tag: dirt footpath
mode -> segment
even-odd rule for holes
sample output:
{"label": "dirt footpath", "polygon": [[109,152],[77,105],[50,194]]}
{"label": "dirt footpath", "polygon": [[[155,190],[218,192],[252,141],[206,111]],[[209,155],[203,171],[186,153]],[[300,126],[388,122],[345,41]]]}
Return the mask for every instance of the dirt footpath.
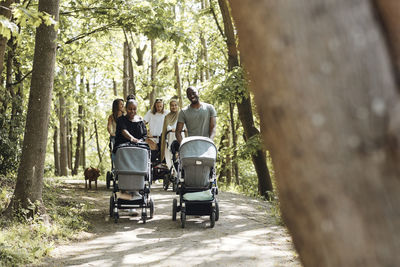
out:
{"label": "dirt footpath", "polygon": [[131,216],[127,213],[121,212],[121,216],[117,224],[108,216],[111,191],[106,189],[105,184],[100,183],[98,191],[93,190],[85,191],[83,181],[69,181],[65,183],[65,192],[75,195],[93,203],[93,227],[91,232],[83,236],[84,241],[57,247],[46,261],[40,266],[97,266],[101,267],[114,266],[275,266],[301,266],[292,245],[290,236],[284,228],[276,225],[275,219],[267,214],[270,207],[268,203],[234,193],[220,192],[218,196],[220,211],[220,219],[215,224],[215,228],[209,228],[209,216],[199,217],[187,216],[186,226],[182,230],[180,222],[180,212],[176,221],[172,221],[172,199],[177,196],[171,190],[163,191],[161,184],[153,185],[151,195],[155,203],[155,216],[144,224],[138,216]]}

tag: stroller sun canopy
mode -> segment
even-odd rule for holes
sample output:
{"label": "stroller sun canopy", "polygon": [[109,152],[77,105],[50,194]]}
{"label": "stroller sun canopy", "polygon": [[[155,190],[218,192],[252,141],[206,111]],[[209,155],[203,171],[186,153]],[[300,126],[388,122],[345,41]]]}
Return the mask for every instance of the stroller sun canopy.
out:
{"label": "stroller sun canopy", "polygon": [[182,161],[187,163],[192,162],[195,164],[196,160],[200,160],[208,165],[212,165],[216,162],[217,151],[216,147],[212,140],[206,137],[196,136],[191,137],[183,138],[180,148],[179,152],[179,156]]}
{"label": "stroller sun canopy", "polygon": [[148,172],[149,151],[147,149],[139,147],[121,147],[116,151],[115,164],[115,170],[116,174],[127,174],[142,175],[146,175]]}

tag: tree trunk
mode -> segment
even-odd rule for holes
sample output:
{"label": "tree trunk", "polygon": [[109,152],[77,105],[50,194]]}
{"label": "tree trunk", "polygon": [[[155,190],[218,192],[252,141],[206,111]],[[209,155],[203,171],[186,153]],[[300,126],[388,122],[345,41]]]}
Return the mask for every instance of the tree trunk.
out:
{"label": "tree trunk", "polygon": [[113,92],[114,96],[118,96],[117,87],[117,83],[113,77]]}
{"label": "tree trunk", "polygon": [[58,146],[58,128],[59,127],[55,126],[53,128],[54,131],[53,136],[53,148],[54,162],[55,172],[55,176],[59,176],[60,174],[60,162]]}
{"label": "tree trunk", "polygon": [[232,144],[233,152],[232,163],[232,167],[233,173],[235,177],[235,182],[238,186],[240,184],[239,175],[238,159],[237,150],[237,136],[235,124],[234,113],[234,109],[235,105],[233,103],[229,103],[230,113],[229,112],[230,117],[230,121],[232,136]]}
{"label": "tree trunk", "polygon": [[387,47],[370,1],[325,1],[321,0],[303,1],[275,1],[269,0],[244,2],[237,0],[231,0],[240,41],[241,54],[250,76],[260,116],[264,140],[271,152],[278,184],[282,214],[304,266],[400,266],[400,187],[399,142],[400,137],[399,106],[400,100]]}
{"label": "tree trunk", "polygon": [[[227,0],[218,0],[218,1],[223,19],[227,45],[228,49],[228,70],[231,71],[234,67],[239,66],[238,54],[236,44],[236,40],[232,20],[229,11]],[[271,179],[267,165],[265,153],[264,149],[261,147],[252,155],[252,159],[258,178],[258,190],[259,194],[268,198],[268,191],[273,191]],[[254,124],[253,115],[250,95],[244,97],[239,101],[237,103],[239,118],[243,126],[244,132],[247,140],[257,137],[260,133]]]}
{"label": "tree trunk", "polygon": [[136,95],[136,87],[134,81],[134,76],[133,63],[132,56],[131,47],[132,46],[128,45],[128,60],[129,66],[128,64],[129,72],[129,78],[128,89],[128,93],[131,94]]}
{"label": "tree trunk", "polygon": [[[82,136],[83,116],[83,105],[81,104],[79,104],[78,109],[78,115],[79,119],[77,127],[77,134],[76,141],[75,156],[74,167],[72,171],[72,175],[77,175],[80,161],[80,157],[81,143]],[[83,78],[81,81],[81,86],[83,86]]]}
{"label": "tree trunk", "polygon": [[[10,19],[12,14],[11,11],[10,7],[13,2],[14,4],[14,0],[5,0],[0,3],[0,16],[4,16],[6,19]],[[0,76],[2,75],[4,68],[4,62],[5,52],[7,44],[7,39],[1,35],[0,38]]]}
{"label": "tree trunk", "polygon": [[[22,208],[29,210],[31,216],[38,211],[38,207],[32,208],[32,203],[42,202],[42,195],[44,168],[44,164],[46,149],[49,117],[53,86],[56,49],[56,41],[57,34],[54,25],[47,26],[43,23],[37,28],[35,40],[35,49],[33,63],[33,69],[29,99],[25,132],[22,150],[21,160],[18,171],[17,180],[13,196],[7,210],[7,214],[12,214],[16,211]],[[58,16],[59,4],[58,0],[39,0],[38,12],[46,12],[58,20]],[[39,208],[44,207],[40,205]]]}
{"label": "tree trunk", "polygon": [[68,175],[68,171],[67,169],[68,165],[68,161],[67,140],[67,132],[65,110],[65,101],[64,97],[60,93],[59,98],[59,125],[60,135],[59,133],[60,141],[60,175],[62,176],[66,176]]}
{"label": "tree trunk", "polygon": [[69,110],[68,109],[67,122],[67,144],[68,166],[69,170],[71,170],[73,169],[72,165],[73,151],[73,147],[72,128],[72,123],[70,119],[71,115]]}
{"label": "tree trunk", "polygon": [[126,99],[128,94],[128,90],[129,82],[128,84],[129,76],[129,68],[128,49],[128,45],[127,41],[124,42],[123,59],[124,57],[123,66],[123,98]]}
{"label": "tree trunk", "polygon": [[97,125],[97,121],[95,119],[94,124],[95,130],[95,134],[97,149],[99,160],[99,165],[101,164],[102,160],[101,150],[99,140]]}
{"label": "tree trunk", "polygon": [[178,57],[176,57],[174,63],[175,81],[175,87],[177,94],[179,102],[179,107],[182,108],[183,106],[183,101],[182,90],[181,83],[180,72],[178,60]]}
{"label": "tree trunk", "polygon": [[156,41],[153,39],[151,39],[151,78],[152,90],[150,93],[150,108],[152,107],[155,100],[156,94],[156,82],[157,64],[157,59],[155,53],[156,49],[155,44],[156,46]]}

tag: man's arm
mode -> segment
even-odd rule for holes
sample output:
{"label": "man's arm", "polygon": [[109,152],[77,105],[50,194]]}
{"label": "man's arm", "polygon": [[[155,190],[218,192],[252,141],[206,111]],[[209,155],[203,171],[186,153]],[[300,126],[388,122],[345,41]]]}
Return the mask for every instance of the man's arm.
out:
{"label": "man's arm", "polygon": [[216,118],[217,117],[213,116],[211,118],[210,116],[209,131],[209,135],[210,139],[212,139],[213,140],[215,136],[216,132]]}
{"label": "man's arm", "polygon": [[176,138],[179,143],[180,144],[183,138],[182,137],[182,131],[184,124],[183,122],[178,122],[176,127],[175,134]]}

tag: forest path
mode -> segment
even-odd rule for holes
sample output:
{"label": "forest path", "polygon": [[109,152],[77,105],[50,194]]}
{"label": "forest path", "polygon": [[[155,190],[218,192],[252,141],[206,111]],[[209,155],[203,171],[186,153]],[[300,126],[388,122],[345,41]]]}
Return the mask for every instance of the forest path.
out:
{"label": "forest path", "polygon": [[220,192],[218,196],[220,211],[220,217],[213,228],[209,228],[209,216],[197,217],[187,216],[186,226],[182,230],[180,222],[180,212],[177,216],[177,221],[172,221],[172,199],[178,196],[170,190],[164,191],[161,184],[153,184],[151,194],[155,204],[155,217],[143,224],[139,216],[131,216],[127,213],[120,212],[120,220],[116,224],[109,216],[109,199],[111,195],[111,190],[107,190],[104,182],[100,182],[98,190],[85,190],[84,181],[68,180],[63,183],[65,195],[59,197],[71,197],[91,203],[92,225],[90,232],[83,235],[82,241],[59,246],[55,248],[41,266],[201,266],[301,266],[292,245],[291,239],[285,228],[276,224],[276,220],[270,214],[271,205],[267,202],[237,194],[225,192]]}

